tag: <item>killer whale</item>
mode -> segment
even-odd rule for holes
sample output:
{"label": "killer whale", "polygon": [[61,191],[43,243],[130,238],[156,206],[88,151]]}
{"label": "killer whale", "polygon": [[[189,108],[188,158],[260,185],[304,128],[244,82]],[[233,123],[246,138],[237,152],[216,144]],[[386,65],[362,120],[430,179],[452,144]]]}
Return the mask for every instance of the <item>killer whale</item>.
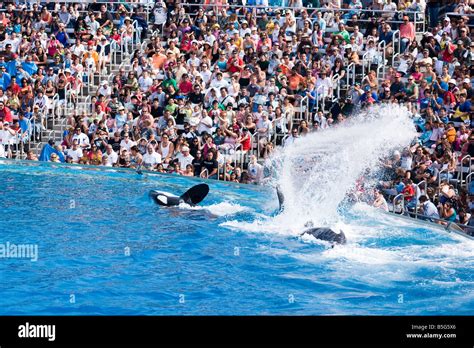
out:
{"label": "killer whale", "polygon": [[[330,242],[337,244],[345,244],[347,240],[343,230],[338,233],[334,232],[332,229],[325,227],[313,227],[312,222],[307,222],[304,226],[308,228],[299,235],[310,235],[317,239]],[[277,186],[276,188],[279,205],[279,214],[284,210],[284,196],[279,187]]]}
{"label": "killer whale", "polygon": [[341,231],[338,233],[334,232],[332,229],[323,227],[318,227],[320,228],[310,228],[304,231],[301,235],[301,236],[306,235],[310,235],[317,239],[334,243],[339,244],[345,244],[346,242],[346,238],[345,234]]}
{"label": "killer whale", "polygon": [[175,195],[167,192],[155,190],[150,190],[149,194],[158,205],[165,206],[176,206],[182,203],[188,204],[192,206],[196,205],[202,201],[207,195],[209,191],[209,186],[206,184],[199,184],[192,187],[179,197]]}

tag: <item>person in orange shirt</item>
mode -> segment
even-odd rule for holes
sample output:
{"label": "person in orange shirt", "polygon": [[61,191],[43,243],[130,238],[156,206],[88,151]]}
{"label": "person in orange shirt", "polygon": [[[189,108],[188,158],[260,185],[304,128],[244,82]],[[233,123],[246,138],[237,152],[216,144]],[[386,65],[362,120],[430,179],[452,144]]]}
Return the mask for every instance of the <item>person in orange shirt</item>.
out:
{"label": "person in orange shirt", "polygon": [[451,145],[452,144],[455,142],[456,138],[456,130],[454,126],[454,123],[450,122],[449,124],[448,122],[448,127],[446,131],[446,135],[447,139]]}
{"label": "person in orange shirt", "polygon": [[94,60],[96,68],[98,65],[99,56],[98,54],[89,41],[89,49],[83,55],[83,62],[85,62],[87,58],[91,58]]}
{"label": "person in orange shirt", "polygon": [[155,52],[152,57],[152,65],[154,70],[161,70],[165,64],[165,63],[167,60],[167,56],[163,53],[163,49],[158,50],[160,51]]}
{"label": "person in orange shirt", "polygon": [[297,91],[301,82],[305,79],[293,69],[292,69],[288,78],[288,82],[289,88],[293,91]]}

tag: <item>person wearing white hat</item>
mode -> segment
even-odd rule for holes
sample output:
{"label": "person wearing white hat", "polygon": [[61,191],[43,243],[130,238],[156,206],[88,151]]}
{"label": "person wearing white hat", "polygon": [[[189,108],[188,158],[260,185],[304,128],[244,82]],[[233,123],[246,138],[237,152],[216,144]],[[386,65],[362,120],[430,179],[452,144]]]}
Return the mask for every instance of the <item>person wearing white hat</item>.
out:
{"label": "person wearing white hat", "polygon": [[147,150],[145,154],[143,156],[143,163],[145,168],[147,169],[151,169],[155,168],[155,166],[161,163],[162,159],[160,154],[156,152],[153,145],[149,143],[147,146]]}
{"label": "person wearing white hat", "polygon": [[194,158],[190,153],[190,150],[188,146],[184,146],[180,149],[182,150],[176,155],[176,160],[177,158],[180,164],[180,168],[186,168],[187,165],[192,164],[192,162]]}
{"label": "person wearing white hat", "polygon": [[472,84],[471,80],[469,78],[465,78],[462,82],[462,86],[463,92],[464,90],[467,96],[467,99],[471,99],[473,95],[473,91]]}
{"label": "person wearing white hat", "polygon": [[450,18],[446,16],[443,21],[443,26],[442,31],[448,33],[452,32],[451,31],[451,25]]}
{"label": "person wearing white hat", "polygon": [[97,96],[102,95],[106,97],[107,99],[112,93],[112,89],[109,85],[107,80],[103,80],[100,85],[96,92],[96,94]]}

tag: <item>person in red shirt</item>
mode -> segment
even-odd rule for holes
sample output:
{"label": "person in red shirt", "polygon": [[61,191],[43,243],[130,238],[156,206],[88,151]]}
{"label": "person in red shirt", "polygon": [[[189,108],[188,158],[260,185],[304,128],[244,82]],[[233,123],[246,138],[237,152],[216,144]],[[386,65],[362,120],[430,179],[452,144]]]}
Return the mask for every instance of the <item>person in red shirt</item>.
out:
{"label": "person in red shirt", "polygon": [[182,75],[182,80],[179,84],[178,89],[179,87],[180,94],[185,95],[187,95],[192,92],[193,88],[193,85],[187,73]]}
{"label": "person in red shirt", "polygon": [[415,190],[413,186],[413,183],[411,179],[406,179],[405,182],[405,186],[403,190],[402,191],[402,195],[403,193],[406,202],[409,202],[414,198],[415,194]]}
{"label": "person in red shirt", "polygon": [[6,106],[5,105],[3,101],[0,101],[0,120],[3,120],[3,122],[8,122],[11,124],[13,121],[13,117],[10,109]]}
{"label": "person in red shirt", "polygon": [[9,86],[8,87],[12,92],[15,95],[19,95],[21,91],[21,87],[16,83],[16,78],[14,75],[12,78],[11,76],[11,81]]}
{"label": "person in red shirt", "polygon": [[237,50],[233,50],[231,57],[228,59],[227,63],[228,69],[227,69],[229,73],[233,74],[237,72],[239,73],[243,70],[244,66],[244,64],[243,60],[239,57],[238,52]]}
{"label": "person in red shirt", "polygon": [[247,128],[244,127],[242,130],[242,134],[240,140],[239,140],[242,146],[241,149],[244,152],[246,152],[250,150],[251,148],[251,138],[250,133]]}

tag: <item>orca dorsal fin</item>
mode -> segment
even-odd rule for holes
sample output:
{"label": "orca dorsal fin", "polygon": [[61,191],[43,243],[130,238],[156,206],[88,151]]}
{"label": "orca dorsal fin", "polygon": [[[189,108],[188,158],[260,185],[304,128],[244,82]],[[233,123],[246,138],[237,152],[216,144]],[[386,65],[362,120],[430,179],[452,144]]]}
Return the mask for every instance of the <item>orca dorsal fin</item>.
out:
{"label": "orca dorsal fin", "polygon": [[180,200],[190,205],[195,205],[199,203],[206,197],[209,192],[209,186],[206,184],[199,184],[192,187],[182,195],[180,196]]}

